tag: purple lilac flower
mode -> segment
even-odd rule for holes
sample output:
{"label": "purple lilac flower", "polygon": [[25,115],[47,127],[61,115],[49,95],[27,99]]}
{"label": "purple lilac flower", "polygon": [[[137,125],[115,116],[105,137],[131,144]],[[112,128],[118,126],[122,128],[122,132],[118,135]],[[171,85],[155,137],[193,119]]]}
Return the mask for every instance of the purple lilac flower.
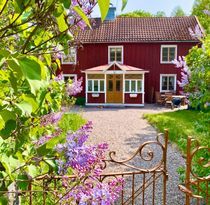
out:
{"label": "purple lilac flower", "polygon": [[179,86],[183,88],[184,87],[189,84],[189,80],[191,73],[189,69],[185,60],[185,57],[182,56],[182,58],[180,55],[177,61],[176,59],[171,62],[176,65],[177,68],[181,68],[181,81],[178,80],[177,83],[178,81]]}
{"label": "purple lilac flower", "polygon": [[52,125],[56,125],[59,121],[63,115],[65,113],[61,112],[56,112],[58,113],[51,113],[43,116],[40,121],[40,125],[43,126]]}
{"label": "purple lilac flower", "polygon": [[58,75],[53,79],[57,82],[64,82],[64,78],[63,74],[58,74],[60,75]]}
{"label": "purple lilac flower", "polygon": [[97,181],[97,180],[89,182],[85,182],[84,185],[81,185],[77,186],[62,199],[67,202],[69,199],[69,201],[73,200],[78,202],[79,205],[84,205],[82,204],[89,205],[87,204],[98,205],[110,205],[114,203],[118,198],[120,193],[123,189],[124,181],[122,178],[118,178],[110,181],[101,183],[102,182]]}
{"label": "purple lilac flower", "polygon": [[192,28],[188,28],[190,34],[193,39],[201,39],[203,36],[203,34],[198,24],[197,24],[194,29],[194,30],[193,32]]}
{"label": "purple lilac flower", "polygon": [[76,0],[72,0],[71,3],[71,5],[69,10],[70,18],[69,16],[69,21],[71,24],[75,24],[76,22],[76,24],[80,29],[84,30],[86,26],[86,24],[81,18],[78,14],[73,8],[76,6],[78,6],[82,9],[86,16],[87,15],[89,17],[91,12],[92,6],[93,8],[94,1],[84,0],[79,0],[81,1]]}
{"label": "purple lilac flower", "polygon": [[97,176],[101,173],[101,169],[103,161],[105,158],[105,152],[108,148],[108,145],[106,143],[97,145],[95,146],[88,146],[84,144],[87,140],[89,136],[90,130],[92,130],[92,122],[88,122],[88,123],[75,132],[74,133],[70,132],[67,134],[66,143],[62,144],[58,144],[55,148],[55,149],[59,154],[63,153],[65,158],[65,163],[58,163],[59,168],[62,172],[59,173],[61,174],[65,174],[68,168],[73,168],[74,172],[80,177],[82,177],[86,175],[91,173],[94,176],[98,175]]}
{"label": "purple lilac flower", "polygon": [[70,96],[74,96],[81,92],[83,88],[82,85],[82,78],[78,79],[80,80],[73,80],[73,81],[71,84],[67,84],[66,89],[67,94]]}
{"label": "purple lilac flower", "polygon": [[209,17],[210,15],[210,11],[206,9],[207,10],[203,10],[204,14],[208,15]]}

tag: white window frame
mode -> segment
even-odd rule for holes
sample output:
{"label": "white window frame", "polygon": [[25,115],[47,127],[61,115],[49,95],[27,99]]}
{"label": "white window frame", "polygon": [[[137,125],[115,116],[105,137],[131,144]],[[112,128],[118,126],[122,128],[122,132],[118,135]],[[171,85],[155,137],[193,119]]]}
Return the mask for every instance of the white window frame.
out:
{"label": "white window frame", "polygon": [[[177,80],[177,74],[160,74],[160,92],[167,92],[176,91],[176,87],[177,83],[176,84]],[[162,90],[162,77],[174,77],[174,90]],[[168,85],[167,86],[168,88]]]}
{"label": "white window frame", "polygon": [[[87,79],[87,92],[90,93],[105,93],[105,79]],[[98,91],[94,91],[94,81],[98,81]],[[100,81],[104,81],[104,91],[100,91]],[[89,91],[88,88],[88,82],[91,81],[92,81],[92,91]]]}
{"label": "white window frame", "polygon": [[74,80],[77,81],[77,75],[75,74],[63,74],[63,77],[74,77]]}
{"label": "white window frame", "polygon": [[64,53],[62,54],[61,61],[62,64],[76,64],[77,60],[77,48],[75,47],[70,47],[68,48],[68,52],[67,57],[69,54],[69,50],[71,49],[75,49],[75,61],[73,62],[64,62],[63,60],[64,56],[66,56]]}
{"label": "white window frame", "polygon": [[110,61],[110,49],[113,48],[121,48],[122,50],[122,54],[121,61],[115,61],[117,62],[123,64],[124,56],[123,46],[108,46],[108,64],[110,64],[114,62],[114,61]]}
{"label": "white window frame", "polygon": [[175,48],[175,59],[177,59],[177,45],[161,45],[161,50],[160,54],[161,52],[160,59],[161,64],[172,64],[172,62],[170,61],[162,61],[163,49],[164,48]]}
{"label": "white window frame", "polygon": [[[141,79],[125,79],[124,82],[124,93],[135,93],[133,94],[138,93],[143,93],[143,80]],[[131,81],[136,81],[135,86],[135,92],[132,92],[131,87]],[[141,83],[141,91],[138,91],[137,93],[137,81],[140,81]],[[129,81],[129,91],[126,91],[126,86],[125,88],[126,81]]]}

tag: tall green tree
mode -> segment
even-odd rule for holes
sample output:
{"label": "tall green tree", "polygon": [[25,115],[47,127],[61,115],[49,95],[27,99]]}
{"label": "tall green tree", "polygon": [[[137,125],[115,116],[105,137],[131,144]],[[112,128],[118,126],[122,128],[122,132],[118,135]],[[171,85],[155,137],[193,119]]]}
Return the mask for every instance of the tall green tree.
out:
{"label": "tall green tree", "polygon": [[119,15],[122,17],[151,17],[154,15],[152,13],[142,10],[135,10],[135,11],[126,13],[124,14]]}
{"label": "tall green tree", "polygon": [[180,6],[178,6],[174,8],[171,14],[171,16],[176,17],[186,16],[185,12],[183,10]]}
{"label": "tall green tree", "polygon": [[209,11],[210,13],[210,0],[195,0],[195,1],[192,11],[192,15],[193,15],[197,16],[201,24],[207,33],[210,33],[210,26],[209,28],[210,23],[210,19],[208,13]]}
{"label": "tall green tree", "polygon": [[165,17],[166,15],[167,14],[163,11],[159,11],[154,15],[157,17]]}

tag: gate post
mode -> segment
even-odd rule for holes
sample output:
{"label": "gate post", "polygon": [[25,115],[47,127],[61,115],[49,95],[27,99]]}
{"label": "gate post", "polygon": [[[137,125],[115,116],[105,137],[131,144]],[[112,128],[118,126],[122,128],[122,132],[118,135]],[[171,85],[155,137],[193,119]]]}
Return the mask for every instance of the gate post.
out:
{"label": "gate post", "polygon": [[[187,152],[186,167],[186,174],[185,185],[188,190],[190,190],[190,181],[191,165],[191,145],[192,141],[191,137],[188,137],[187,140]],[[187,193],[186,196],[186,205],[190,205],[190,197]]]}
{"label": "gate post", "polygon": [[168,179],[167,166],[167,155],[168,139],[168,131],[169,130],[165,129],[164,136],[165,143],[164,144],[163,159],[164,169],[163,184],[163,205],[166,205],[166,201],[167,189],[166,191],[167,187],[166,184]]}

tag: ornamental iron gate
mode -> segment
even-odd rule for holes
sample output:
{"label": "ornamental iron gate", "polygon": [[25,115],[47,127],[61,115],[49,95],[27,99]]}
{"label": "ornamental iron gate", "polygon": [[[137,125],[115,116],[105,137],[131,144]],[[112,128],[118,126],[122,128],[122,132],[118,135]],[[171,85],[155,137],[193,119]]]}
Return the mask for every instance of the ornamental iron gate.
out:
{"label": "ornamental iron gate", "polygon": [[[209,205],[210,203],[210,148],[208,147],[200,146],[198,142],[194,139],[190,137],[188,137],[187,142],[187,157],[186,162],[185,181],[183,185],[179,185],[179,189],[186,194],[186,205],[194,204],[199,205]],[[205,172],[207,176],[203,176]],[[195,166],[199,167],[196,170]],[[197,170],[199,170],[199,173],[197,173]]]}
{"label": "ornamental iron gate", "polygon": [[[166,166],[167,158],[168,132],[166,129],[164,134],[158,134],[155,140],[143,142],[133,155],[129,158],[125,160],[116,160],[116,152],[110,152],[108,159],[104,161],[104,173],[97,179],[101,182],[104,182],[109,179],[123,178],[125,182],[119,198],[116,204],[127,205],[155,205],[159,204],[166,205],[166,185],[168,177],[167,170],[167,164]],[[65,176],[65,181],[72,185],[68,190],[68,188],[64,189],[62,185],[64,177],[46,175],[30,181],[26,180],[20,180],[15,183],[23,183],[27,182],[27,187],[24,191],[16,190],[16,185],[9,191],[0,191],[1,196],[4,194],[14,201],[9,204],[27,204],[33,205],[62,204],[62,198],[69,193],[72,187],[76,186],[75,176]],[[62,188],[62,196],[59,196],[58,191],[61,192]],[[156,157],[157,151],[159,157]],[[158,203],[156,201],[158,197]],[[77,204],[76,202],[72,204]]]}

